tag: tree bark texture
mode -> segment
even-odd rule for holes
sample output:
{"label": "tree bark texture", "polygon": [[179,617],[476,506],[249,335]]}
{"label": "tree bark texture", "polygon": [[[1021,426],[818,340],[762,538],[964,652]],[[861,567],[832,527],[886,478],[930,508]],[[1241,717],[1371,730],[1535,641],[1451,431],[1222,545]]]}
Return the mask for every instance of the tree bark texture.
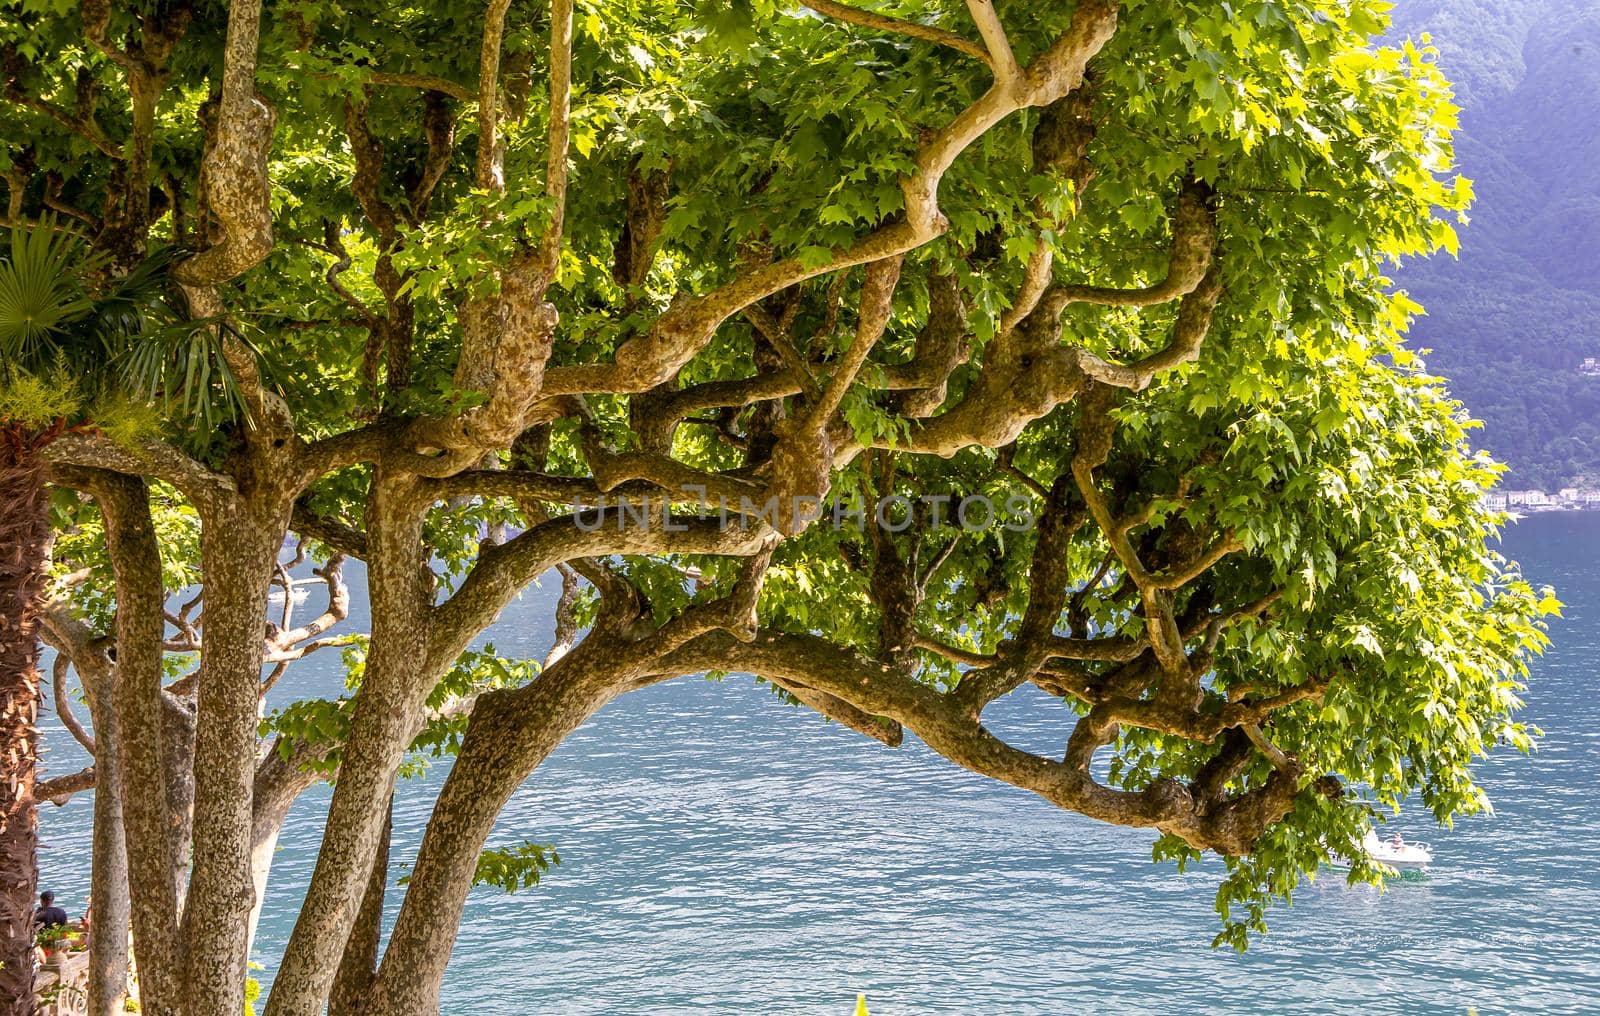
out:
{"label": "tree bark texture", "polygon": [[94,492],[104,519],[117,588],[117,630],[116,737],[132,926],[138,945],[141,1004],[145,1013],[176,1012],[181,992],[177,889],[180,880],[177,841],[180,826],[187,828],[188,799],[174,808],[170,793],[169,764],[187,763],[190,756],[186,743],[181,753],[172,752],[162,691],[163,588],[159,545],[151,518],[147,485],[145,480],[107,473]]}
{"label": "tree bark texture", "polygon": [[43,590],[50,537],[44,460],[39,456],[35,437],[16,425],[0,429],[0,1014],[27,1016],[34,1011],[33,942],[33,910],[37,877],[37,819],[34,793],[37,765],[37,717],[40,689],[37,611]]}
{"label": "tree bark texture", "polygon": [[237,1016],[244,1006],[249,920],[255,902],[251,869],[253,788],[257,745],[258,696],[264,645],[264,606],[285,529],[274,520],[230,503],[213,512],[202,532],[202,556],[206,593],[205,649],[200,667],[197,729],[194,758],[195,788],[193,835],[196,845],[183,926],[188,1016]]}
{"label": "tree bark texture", "polygon": [[405,749],[421,725],[426,697],[433,683],[426,671],[429,602],[423,567],[422,528],[424,503],[417,499],[415,478],[398,481],[379,475],[368,507],[369,571],[373,626],[366,667],[308,896],[319,905],[301,910],[265,1010],[267,1016],[313,1016],[323,1010],[381,842],[387,839],[383,826],[396,775]]}
{"label": "tree bark texture", "polygon": [[392,799],[386,817],[382,835],[358,915],[349,937],[336,975],[328,1009],[328,1016],[363,1016],[365,1003],[371,992],[377,969],[384,905],[388,882],[388,870],[393,808]]}
{"label": "tree bark texture", "polygon": [[480,854],[503,805],[527,777],[572,732],[614,696],[618,689],[604,661],[589,659],[582,644],[536,682],[514,692],[492,692],[478,701],[459,755],[432,814],[365,1016],[429,1016],[439,1011],[441,985]]}
{"label": "tree bark texture", "polygon": [[85,654],[94,658],[98,666],[80,666],[79,672],[87,692],[96,741],[95,764],[99,782],[95,793],[91,855],[91,924],[88,1016],[115,1016],[123,1012],[127,991],[130,917],[129,870],[124,837],[124,816],[120,753],[121,738],[116,708],[119,669],[101,654]]}

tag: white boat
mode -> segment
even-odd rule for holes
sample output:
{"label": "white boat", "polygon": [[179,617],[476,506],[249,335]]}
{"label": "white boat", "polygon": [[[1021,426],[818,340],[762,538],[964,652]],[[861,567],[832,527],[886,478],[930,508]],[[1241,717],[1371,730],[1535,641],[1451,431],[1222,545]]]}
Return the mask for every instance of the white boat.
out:
{"label": "white boat", "polygon": [[[297,586],[293,590],[293,602],[297,604],[305,602],[309,595],[309,589]],[[269,601],[282,603],[284,597],[284,589],[280,586],[274,586],[269,592]]]}
{"label": "white boat", "polygon": [[1369,830],[1362,841],[1362,848],[1368,859],[1398,870],[1422,870],[1431,865],[1433,858],[1430,847],[1424,843],[1397,843],[1393,840],[1381,840],[1375,831]]}

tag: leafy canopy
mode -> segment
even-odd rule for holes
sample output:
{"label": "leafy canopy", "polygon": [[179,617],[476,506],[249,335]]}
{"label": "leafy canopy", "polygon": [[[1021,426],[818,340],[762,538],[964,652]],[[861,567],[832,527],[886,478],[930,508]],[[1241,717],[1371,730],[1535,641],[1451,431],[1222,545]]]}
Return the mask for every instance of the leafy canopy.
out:
{"label": "leafy canopy", "polygon": [[[1099,818],[1157,830],[1154,855],[1187,863],[1209,848],[1226,855],[1219,941],[1237,945],[1333,851],[1349,855],[1378,814],[1417,798],[1442,822],[1487,807],[1471,765],[1497,744],[1529,749],[1532,733],[1514,719],[1529,656],[1545,644],[1540,617],[1556,608],[1491,549],[1500,520],[1481,505],[1500,468],[1472,449],[1465,416],[1404,342],[1417,305],[1391,283],[1402,260],[1455,249],[1472,186],[1450,172],[1457,110],[1429,47],[1375,45],[1387,4],[1304,0],[995,4],[1018,64],[1042,67],[1059,39],[1114,6],[1115,22],[1078,85],[1048,102],[1022,105],[970,140],[937,181],[937,227],[892,257],[861,254],[920,214],[906,199],[933,146],[987,97],[995,74],[967,51],[927,40],[928,29],[972,35],[962,4],[887,0],[871,9],[921,28],[887,31],[772,1],[582,0],[577,6],[565,203],[545,183],[552,125],[546,5],[512,5],[501,51],[503,189],[484,183],[476,101],[483,12],[477,7],[298,0],[269,7],[256,86],[278,114],[268,165],[274,249],[224,293],[230,324],[248,339],[307,439],[458,415],[490,402],[466,377],[475,309],[511,291],[511,270],[565,212],[548,298],[559,317],[522,437],[482,461],[539,483],[540,495],[467,494],[432,506],[424,534],[443,594],[468,588],[494,526],[535,527],[571,508],[547,492],[565,482],[589,499],[631,481],[667,496],[692,479],[715,491],[810,492],[863,507],[901,497],[905,527],[785,525],[761,579],[756,641],[700,639],[655,662],[685,672],[750,670],[791,698],[886,740],[905,725],[955,761]],[[9,166],[54,176],[53,199],[92,208],[118,186],[104,153],[128,136],[126,87],[71,12],[25,6],[0,41],[21,58],[9,88],[32,99],[4,109]],[[205,245],[195,197],[225,9],[200,3],[187,12],[152,119],[150,171],[171,193],[148,223],[178,244]],[[748,563],[664,540],[655,554],[605,555],[601,600],[627,601],[654,627],[729,595]],[[1060,759],[1020,753],[980,726],[982,706],[1028,682],[1078,721]],[[371,461],[323,475],[305,497],[314,514],[360,527],[374,490]],[[183,378],[180,390],[227,388],[218,356],[169,352],[134,356],[141,377]],[[0,312],[35,343],[83,313],[74,289]],[[272,730],[340,740],[349,727],[343,702],[300,704],[272,717]],[[543,870],[541,847],[482,858],[479,879],[520,887]],[[446,678],[509,691],[546,678],[470,656]],[[981,496],[1005,507],[1001,525],[941,526],[929,507]],[[237,422],[192,433],[212,463],[249,440]],[[133,5],[111,12],[110,38],[152,29]],[[192,404],[160,385],[143,387],[181,418]],[[455,729],[432,729],[418,747],[455,747]],[[721,312],[693,342],[698,309]]]}

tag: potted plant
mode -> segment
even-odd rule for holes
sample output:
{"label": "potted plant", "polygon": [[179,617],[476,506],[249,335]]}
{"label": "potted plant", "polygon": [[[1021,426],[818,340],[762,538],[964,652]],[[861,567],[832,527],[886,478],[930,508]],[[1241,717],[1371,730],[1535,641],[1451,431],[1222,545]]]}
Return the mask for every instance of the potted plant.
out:
{"label": "potted plant", "polygon": [[71,944],[71,930],[64,925],[56,925],[43,928],[37,932],[36,941],[45,954],[45,963],[60,964]]}

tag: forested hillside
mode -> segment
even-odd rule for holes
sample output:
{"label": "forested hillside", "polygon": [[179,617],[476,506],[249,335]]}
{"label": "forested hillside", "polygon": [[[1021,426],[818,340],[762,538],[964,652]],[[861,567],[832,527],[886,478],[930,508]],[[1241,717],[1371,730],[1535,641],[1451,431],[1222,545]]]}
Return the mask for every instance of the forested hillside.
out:
{"label": "forested hillside", "polygon": [[1600,122],[1600,0],[1404,0],[1395,12],[1396,34],[1430,33],[1464,110],[1458,153],[1463,173],[1474,180],[1477,198],[1458,262],[1442,255],[1402,271],[1401,281],[1429,312],[1414,328],[1418,344],[1434,350],[1428,365],[1451,379],[1451,388],[1486,425],[1480,441],[1513,468],[1506,484],[1550,488],[1581,473],[1600,474],[1600,378],[1577,373],[1585,357],[1600,356]]}

